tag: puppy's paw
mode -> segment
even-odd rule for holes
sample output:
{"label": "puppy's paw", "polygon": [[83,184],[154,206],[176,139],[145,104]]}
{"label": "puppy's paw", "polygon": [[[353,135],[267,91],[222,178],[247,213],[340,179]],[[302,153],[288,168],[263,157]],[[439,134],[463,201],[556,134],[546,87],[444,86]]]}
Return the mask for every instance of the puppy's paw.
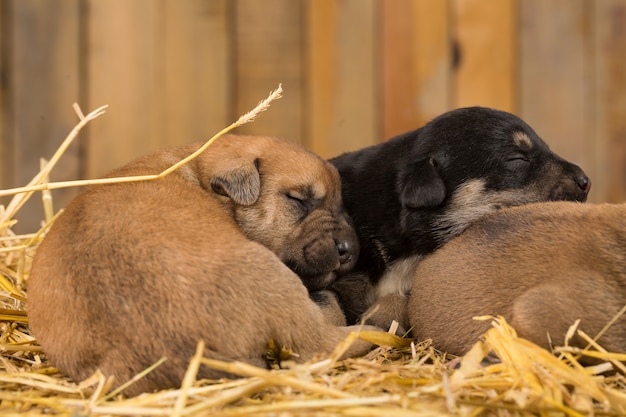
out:
{"label": "puppy's paw", "polygon": [[382,329],[382,331],[389,332],[395,335],[403,337],[409,332],[406,327],[400,324],[395,319],[391,319],[387,317],[378,317],[377,318],[375,314],[374,317],[366,319],[365,322],[366,325],[370,325],[377,329]]}
{"label": "puppy's paw", "polygon": [[335,293],[329,290],[322,290],[318,291],[312,292],[308,295],[320,308],[327,322],[336,326],[346,326],[346,319]]}
{"label": "puppy's paw", "polygon": [[[375,346],[375,344],[357,337],[342,356],[342,359],[349,357],[363,356],[373,349]],[[345,331],[346,335],[350,333],[357,333],[365,331],[379,332],[383,332],[384,330],[380,328],[370,325],[353,325],[349,326],[345,326],[341,327],[341,330]]]}
{"label": "puppy's paw", "polygon": [[381,298],[371,307],[367,310],[363,317],[365,324],[372,325],[386,330],[390,329],[395,320],[398,324],[395,334],[401,336],[405,335],[409,327],[408,312],[407,313],[408,303],[408,297],[401,294],[391,294]]}
{"label": "puppy's paw", "polygon": [[357,325],[345,326],[345,328],[350,330],[352,332],[357,332],[357,333],[361,331],[368,332],[386,332],[386,330],[385,329],[374,325],[366,324],[360,324],[362,325]]}

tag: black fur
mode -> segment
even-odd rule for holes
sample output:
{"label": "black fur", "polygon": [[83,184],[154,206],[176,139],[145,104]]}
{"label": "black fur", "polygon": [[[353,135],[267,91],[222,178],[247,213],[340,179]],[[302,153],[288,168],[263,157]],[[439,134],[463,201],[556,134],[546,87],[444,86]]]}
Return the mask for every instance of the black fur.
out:
{"label": "black fur", "polygon": [[[512,114],[488,108],[472,107],[454,110],[443,114],[421,128],[395,137],[386,142],[354,152],[344,154],[330,160],[338,169],[342,179],[343,201],[354,222],[361,245],[361,252],[357,265],[352,274],[338,281],[336,287],[340,300],[346,307],[347,321],[353,322],[359,319],[369,301],[354,310],[349,307],[355,294],[351,294],[359,278],[367,277],[374,289],[393,263],[412,256],[428,254],[459,233],[480,215],[501,207],[547,200],[569,200],[586,201],[591,183],[582,169],[554,154],[529,125]],[[460,198],[461,192],[473,179],[483,187],[478,198]]]}

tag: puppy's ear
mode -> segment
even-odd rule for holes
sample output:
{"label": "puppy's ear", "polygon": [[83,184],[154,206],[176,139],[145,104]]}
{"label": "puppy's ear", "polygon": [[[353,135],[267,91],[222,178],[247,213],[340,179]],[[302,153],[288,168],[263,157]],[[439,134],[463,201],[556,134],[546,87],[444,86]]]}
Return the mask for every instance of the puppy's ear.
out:
{"label": "puppy's ear", "polygon": [[259,170],[258,171],[259,161],[257,158],[253,163],[248,163],[236,168],[231,168],[211,179],[211,186],[214,192],[220,195],[226,196],[230,198],[237,204],[246,206],[254,203],[259,197],[261,188]]}
{"label": "puppy's ear", "polygon": [[439,206],[444,200],[446,196],[446,187],[437,169],[436,162],[433,158],[429,158],[409,164],[401,175],[400,180],[400,197],[403,207],[412,209],[429,208],[433,208]]}

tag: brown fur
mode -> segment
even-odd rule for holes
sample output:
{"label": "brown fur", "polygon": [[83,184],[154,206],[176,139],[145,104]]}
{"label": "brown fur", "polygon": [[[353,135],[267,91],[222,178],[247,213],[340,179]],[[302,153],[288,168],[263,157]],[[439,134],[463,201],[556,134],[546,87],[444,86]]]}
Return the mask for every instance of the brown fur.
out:
{"label": "brown fur", "polygon": [[[482,219],[421,262],[418,266],[409,301],[409,315],[414,335],[419,339],[432,338],[435,347],[457,355],[464,354],[489,327],[489,322],[472,320],[474,316],[503,315],[521,336],[545,347],[562,345],[568,328],[581,318],[580,328],[593,337],[611,320],[626,303],[626,205],[595,205],[570,202],[551,202],[505,209]],[[599,341],[608,350],[626,353],[626,317],[621,317]],[[583,345],[582,340],[575,338],[572,343],[579,346]]]}
{"label": "brown fur", "polygon": [[[167,357],[166,363],[125,391],[130,394],[178,386],[200,338],[206,342],[206,357],[265,365],[262,356],[270,339],[297,352],[301,361],[310,360],[316,353],[327,354],[354,329],[329,324],[318,306],[311,300],[303,283],[312,288],[323,287],[354,264],[358,243],[342,209],[339,173],[330,164],[295,144],[264,137],[229,136],[221,138],[199,157],[162,180],[89,187],[73,201],[55,223],[38,250],[28,284],[28,306],[31,328],[53,364],[76,381],[86,378],[98,368],[121,384],[162,357]],[[198,144],[149,155],[113,172],[110,177],[157,173],[199,148]],[[371,345],[358,341],[345,355],[363,354]],[[212,378],[224,375],[202,367],[198,377]]]}

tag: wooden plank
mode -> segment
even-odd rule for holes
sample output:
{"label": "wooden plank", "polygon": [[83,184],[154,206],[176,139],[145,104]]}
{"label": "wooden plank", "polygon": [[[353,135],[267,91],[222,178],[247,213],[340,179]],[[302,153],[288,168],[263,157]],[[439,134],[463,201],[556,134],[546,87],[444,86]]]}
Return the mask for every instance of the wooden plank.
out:
{"label": "wooden plank", "polygon": [[626,50],[626,3],[622,0],[604,0],[593,2],[592,7],[594,34],[594,73],[596,82],[593,100],[594,105],[587,109],[590,114],[595,115],[594,128],[588,138],[586,149],[593,159],[593,185],[591,195],[594,201],[603,201],[621,203],[626,201],[626,119],[624,115],[626,111],[626,62],[623,55]]}
{"label": "wooden plank", "polygon": [[303,12],[304,4],[302,0],[235,0],[235,67],[235,108],[238,116],[249,111],[281,83],[284,91],[283,98],[272,103],[270,109],[254,122],[239,129],[239,133],[250,133],[282,137],[303,143],[303,111],[302,100],[303,66],[302,60]]}
{"label": "wooden plank", "polygon": [[415,40],[413,44],[413,53],[416,63],[415,67],[417,83],[417,108],[416,127],[420,126],[452,108],[452,61],[450,27],[450,9],[449,2],[443,1],[421,0],[415,0],[412,15],[414,20]]}
{"label": "wooden plank", "polygon": [[383,137],[388,138],[421,126],[438,115],[450,109],[452,88],[450,22],[450,8],[448,2],[435,2],[431,0],[401,0],[390,2],[381,2],[382,48],[381,52],[383,112]]}
{"label": "wooden plank", "polygon": [[89,103],[91,108],[104,104],[110,105],[106,116],[91,126],[87,156],[89,177],[95,177],[138,156],[154,150],[206,139],[236,119],[232,113],[230,59],[229,13],[227,0],[191,0],[183,2],[172,0],[157,2],[150,0],[138,0],[130,2],[124,0],[90,1],[88,55],[87,60]]}
{"label": "wooden plank", "polygon": [[307,145],[321,156],[328,157],[376,143],[383,139],[380,127],[381,110],[378,97],[378,67],[377,24],[378,2],[374,0],[316,0],[307,3],[307,36],[306,49],[308,54],[307,83]]}
{"label": "wooden plank", "polygon": [[[0,85],[0,188],[4,189],[9,187],[13,183],[12,178],[12,173],[11,142],[9,138],[8,124],[10,108],[8,104],[8,87],[3,81]],[[9,18],[8,10],[9,2],[3,1],[0,4],[0,79],[5,79],[8,74],[7,68],[8,64],[6,60],[9,43],[9,39],[7,36],[11,29],[11,21]],[[7,204],[6,199],[2,198],[0,204]]]}
{"label": "wooden plank", "polygon": [[325,157],[333,156],[341,152],[343,148],[329,137],[334,122],[335,110],[334,106],[335,90],[337,82],[335,68],[338,54],[335,40],[337,36],[337,3],[333,0],[317,0],[307,2],[307,19],[306,49],[308,56],[306,72],[307,76],[307,91],[306,95],[307,105],[307,118],[306,145],[315,152]]}
{"label": "wooden plank", "polygon": [[586,116],[591,109],[587,106],[587,68],[585,63],[588,58],[588,52],[585,47],[586,29],[584,17],[583,0],[525,0],[520,2],[521,11],[520,87],[520,114],[552,148],[556,152],[565,158],[581,165],[593,177],[590,167],[590,161],[586,152]]}
{"label": "wooden plank", "polygon": [[163,41],[159,49],[160,56],[158,66],[164,70],[159,77],[161,85],[159,89],[163,98],[158,101],[160,114],[158,118],[165,122],[163,142],[166,146],[173,146],[199,140],[205,140],[240,117],[233,112],[231,50],[229,9],[227,0],[164,0],[163,27],[159,34]]}
{"label": "wooden plank", "polygon": [[455,38],[458,43],[458,65],[455,72],[455,94],[454,107],[462,107],[480,105],[514,112],[516,99],[516,0],[454,0],[453,5]]}
{"label": "wooden plank", "polygon": [[87,57],[87,71],[88,105],[90,109],[105,104],[110,105],[107,114],[89,125],[89,145],[87,149],[87,177],[98,177],[115,167],[119,166],[140,155],[159,148],[164,144],[163,134],[157,102],[163,99],[159,83],[158,54],[161,39],[158,35],[159,3],[151,0],[110,0],[106,1],[88,0],[89,10]]}
{"label": "wooden plank", "polygon": [[[54,2],[43,0],[12,0],[7,2],[6,17],[11,23],[4,45],[8,50],[5,75],[11,82],[3,100],[11,110],[8,116],[5,141],[9,141],[10,159],[4,155],[3,162],[10,164],[11,187],[25,185],[40,169],[40,157],[50,158],[77,121],[71,104],[79,100],[79,0],[65,0]],[[51,175],[51,180],[77,179],[80,175],[79,144],[73,144]],[[20,211],[18,218],[20,222],[15,231],[36,231],[43,216],[41,201],[36,194]],[[74,196],[77,189],[56,190],[53,195],[57,207],[62,207]]]}
{"label": "wooden plank", "polygon": [[420,24],[413,20],[414,16],[413,10],[415,6],[414,0],[397,0],[392,2],[381,2],[381,28],[382,46],[381,50],[382,94],[382,134],[384,138],[389,138],[415,128],[417,115],[417,79],[416,75],[417,57],[414,53],[416,40],[415,28]]}

